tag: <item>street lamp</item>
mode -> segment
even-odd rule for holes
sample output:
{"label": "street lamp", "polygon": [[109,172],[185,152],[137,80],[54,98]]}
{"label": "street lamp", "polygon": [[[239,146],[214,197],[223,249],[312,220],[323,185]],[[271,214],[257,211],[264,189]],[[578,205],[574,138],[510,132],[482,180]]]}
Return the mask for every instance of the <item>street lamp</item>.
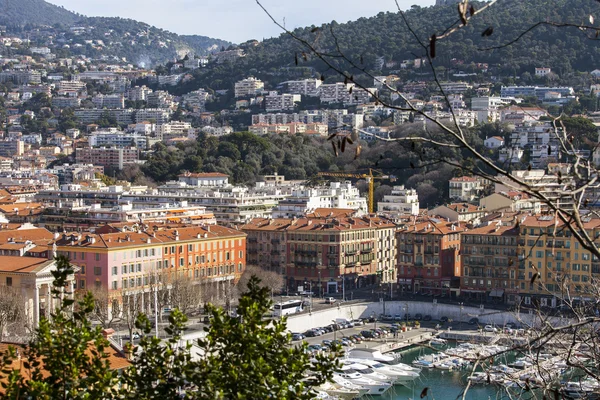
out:
{"label": "street lamp", "polygon": [[317,267],[316,267],[318,271],[318,275],[319,293],[319,297],[322,297],[322,293],[321,274],[321,270],[324,268],[321,262],[322,261],[319,261]]}
{"label": "street lamp", "polygon": [[462,302],[459,303],[460,309],[460,313],[459,326],[459,330],[462,325],[462,316],[464,307],[464,303]]}
{"label": "street lamp", "polygon": [[403,305],[403,310],[405,314],[406,325],[407,324],[408,326],[408,303],[405,303],[404,307]]}
{"label": "street lamp", "polygon": [[334,320],[332,320],[333,324],[334,342],[337,338],[337,322]]}

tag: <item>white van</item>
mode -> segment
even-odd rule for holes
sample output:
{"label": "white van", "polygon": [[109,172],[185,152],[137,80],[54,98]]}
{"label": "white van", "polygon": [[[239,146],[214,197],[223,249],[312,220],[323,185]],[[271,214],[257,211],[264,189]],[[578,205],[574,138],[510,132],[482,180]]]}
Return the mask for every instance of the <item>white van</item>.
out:
{"label": "white van", "polygon": [[332,297],[329,297],[325,298],[325,303],[328,304],[334,304],[336,301],[336,299]]}

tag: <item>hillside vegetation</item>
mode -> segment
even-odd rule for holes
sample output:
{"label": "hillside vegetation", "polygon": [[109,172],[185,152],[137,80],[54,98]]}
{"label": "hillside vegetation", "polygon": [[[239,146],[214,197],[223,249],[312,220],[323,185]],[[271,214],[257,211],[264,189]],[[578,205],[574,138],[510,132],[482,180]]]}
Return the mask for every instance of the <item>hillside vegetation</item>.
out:
{"label": "hillside vegetation", "polygon": [[[562,28],[541,26],[526,35],[514,45],[495,50],[480,50],[486,48],[501,45],[513,40],[535,23],[545,21],[580,23],[589,21],[589,15],[596,15],[600,9],[600,3],[586,0],[508,0],[496,4],[449,38],[437,43],[436,66],[452,67],[469,72],[472,63],[488,63],[495,68],[493,72],[505,75],[519,75],[526,71],[532,73],[535,67],[550,67],[561,76],[576,71],[590,71],[600,67],[600,47],[583,32],[575,28]],[[399,13],[383,12],[375,16],[341,24],[334,22],[317,28],[312,26],[294,30],[295,34],[313,43],[324,52],[331,52],[336,48],[330,27],[337,37],[342,50],[358,64],[377,74],[399,69],[399,65],[379,72],[376,67],[376,60],[382,56],[386,61],[401,61],[425,54],[407,28]],[[207,86],[217,89],[224,89],[232,86],[234,81],[251,73],[273,86],[286,79],[312,75],[316,71],[324,73],[327,81],[340,79],[318,60],[309,58],[306,62],[301,55],[304,47],[287,35],[283,34],[279,37],[265,40],[257,46],[246,49],[247,56],[231,65],[222,65],[207,73],[196,77],[195,87]],[[421,40],[427,43],[432,33],[440,33],[457,21],[458,15],[455,6],[433,7],[413,6],[405,15]],[[494,28],[492,36],[482,38],[482,32],[490,26]],[[473,3],[477,9],[482,3]],[[294,63],[298,53],[299,64]],[[360,80],[360,74],[356,73],[356,78]]]}

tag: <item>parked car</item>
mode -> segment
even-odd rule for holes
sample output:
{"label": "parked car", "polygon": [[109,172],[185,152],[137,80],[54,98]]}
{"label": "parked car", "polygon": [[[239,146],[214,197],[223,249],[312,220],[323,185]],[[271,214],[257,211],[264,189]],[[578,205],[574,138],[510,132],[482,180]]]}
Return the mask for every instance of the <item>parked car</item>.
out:
{"label": "parked car", "polygon": [[395,320],[393,321],[401,321],[402,319],[402,318],[401,314],[395,314],[393,319]]}
{"label": "parked car", "polygon": [[318,351],[322,350],[322,346],[318,344],[313,344],[308,346],[308,350],[312,352]]}
{"label": "parked car", "polygon": [[360,326],[364,325],[364,320],[362,319],[355,319],[351,322],[353,322],[354,326]]}
{"label": "parked car", "polygon": [[479,322],[478,318],[474,317],[475,318],[471,318],[468,322],[469,325],[478,325],[479,323]]}
{"label": "parked car", "polygon": [[326,326],[322,327],[324,328],[320,328],[323,330],[327,333],[329,333],[334,331],[334,328],[330,325]]}
{"label": "parked car", "polygon": [[488,332],[494,332],[494,333],[498,331],[497,328],[496,328],[491,325],[486,325],[484,328],[485,331]]}
{"label": "parked car", "polygon": [[516,328],[516,324],[512,322],[507,322],[505,326],[508,328],[514,329]]}
{"label": "parked car", "polygon": [[443,316],[440,318],[440,322],[444,322],[442,323],[448,322],[449,318],[447,316]]}
{"label": "parked car", "polygon": [[305,338],[306,337],[315,337],[319,335],[313,330],[309,330],[304,333]]}
{"label": "parked car", "polygon": [[394,319],[394,317],[392,315],[388,314],[386,315],[382,315],[381,319],[384,321],[393,321]]}
{"label": "parked car", "polygon": [[332,341],[327,339],[322,341],[322,346],[325,347],[331,347],[332,345]]}
{"label": "parked car", "polygon": [[431,315],[426,315],[423,317],[423,321],[431,321],[432,319]]}
{"label": "parked car", "polygon": [[361,336],[365,338],[366,339],[370,339],[375,338],[377,337],[375,332],[368,330],[364,330],[360,332]]}
{"label": "parked car", "polygon": [[377,317],[373,316],[371,316],[368,318],[368,322],[372,323],[377,321]]}
{"label": "parked car", "polygon": [[504,329],[504,333],[507,334],[511,334],[515,331],[513,329],[509,327],[505,327]]}
{"label": "parked car", "polygon": [[328,304],[334,304],[336,301],[336,299],[332,297],[329,297],[325,298],[325,303]]}
{"label": "parked car", "polygon": [[417,315],[416,313],[414,319],[419,321],[423,319],[423,315],[421,313],[417,313]]}
{"label": "parked car", "polygon": [[292,333],[292,340],[294,341],[303,340],[305,338],[303,334],[299,333]]}

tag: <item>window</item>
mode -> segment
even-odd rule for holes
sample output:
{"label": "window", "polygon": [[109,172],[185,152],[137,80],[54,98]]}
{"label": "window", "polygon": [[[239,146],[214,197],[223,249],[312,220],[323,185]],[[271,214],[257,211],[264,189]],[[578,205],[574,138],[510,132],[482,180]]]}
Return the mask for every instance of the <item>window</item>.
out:
{"label": "window", "polygon": [[243,269],[242,264],[243,263],[239,263],[238,266],[238,272],[242,272],[242,267]]}
{"label": "window", "polygon": [[225,258],[228,262],[230,259],[230,253],[228,250],[225,254],[226,257]]}
{"label": "window", "polygon": [[142,278],[140,277],[138,277],[136,281],[137,286],[142,286]]}
{"label": "window", "polygon": [[170,248],[166,247],[164,249],[164,254],[167,255],[169,254],[169,250],[168,252],[169,249]]}
{"label": "window", "polygon": [[123,279],[122,283],[122,287],[124,288],[128,288],[128,281],[127,279]]}
{"label": "window", "polygon": [[112,269],[112,275],[114,276],[118,274],[118,268],[115,266],[113,266]]}
{"label": "window", "polygon": [[191,251],[189,252],[193,251],[193,244],[189,244],[188,247],[188,251]]}
{"label": "window", "polygon": [[95,253],[95,259],[96,261],[100,261],[100,253]]}
{"label": "window", "polygon": [[148,255],[148,249],[144,249],[144,257],[147,257]]}
{"label": "window", "polygon": [[150,251],[151,256],[155,256],[155,250],[153,247]]}
{"label": "window", "polygon": [[94,267],[94,275],[96,276],[100,276],[101,274],[101,267]]}
{"label": "window", "polygon": [[13,277],[6,277],[6,286],[12,286],[13,281],[12,278]]}
{"label": "window", "polygon": [[142,270],[142,266],[139,262],[137,265],[136,263],[136,270],[137,272],[141,272]]}
{"label": "window", "polygon": [[118,283],[117,281],[113,281],[112,284],[112,289],[115,290],[118,288]]}
{"label": "window", "polygon": [[79,286],[81,289],[85,288],[85,280],[80,280],[79,282]]}
{"label": "window", "polygon": [[[240,250],[239,253],[239,258],[243,258],[243,251]],[[332,251],[335,252],[335,251],[336,250]],[[331,249],[331,246],[330,247]],[[330,252],[331,254],[331,251]]]}
{"label": "window", "polygon": [[122,274],[126,274],[127,272],[127,265],[123,265],[122,268]]}
{"label": "window", "polygon": [[80,260],[85,260],[86,253],[85,252],[81,252],[80,258],[82,259]]}
{"label": "window", "polygon": [[182,256],[179,260],[179,266],[182,267],[184,266],[184,259]]}
{"label": "window", "polygon": [[134,264],[130,264],[129,268],[129,272],[132,273],[136,272],[135,271],[135,266]]}
{"label": "window", "polygon": [[85,266],[80,266],[80,274],[85,274]]}

